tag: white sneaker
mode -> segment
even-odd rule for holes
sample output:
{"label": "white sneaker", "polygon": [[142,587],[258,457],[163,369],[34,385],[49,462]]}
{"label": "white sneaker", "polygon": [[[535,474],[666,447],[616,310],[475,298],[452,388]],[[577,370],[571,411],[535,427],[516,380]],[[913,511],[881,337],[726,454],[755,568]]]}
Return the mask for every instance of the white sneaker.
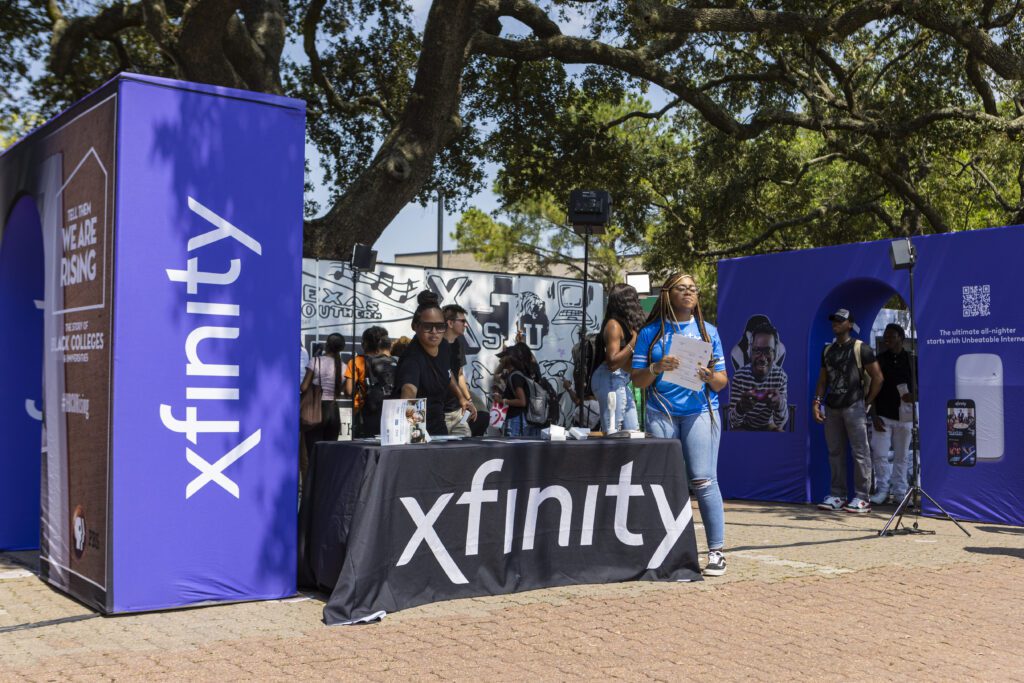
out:
{"label": "white sneaker", "polygon": [[837,496],[833,496],[829,495],[817,506],[820,509],[830,511],[838,511],[842,509],[845,503],[843,499]]}
{"label": "white sneaker", "polygon": [[862,514],[871,512],[871,505],[868,501],[855,497],[843,508],[844,511],[852,513],[858,513]]}
{"label": "white sneaker", "polygon": [[883,504],[888,500],[889,496],[889,488],[880,488],[875,494],[870,497],[870,502],[873,504]]}

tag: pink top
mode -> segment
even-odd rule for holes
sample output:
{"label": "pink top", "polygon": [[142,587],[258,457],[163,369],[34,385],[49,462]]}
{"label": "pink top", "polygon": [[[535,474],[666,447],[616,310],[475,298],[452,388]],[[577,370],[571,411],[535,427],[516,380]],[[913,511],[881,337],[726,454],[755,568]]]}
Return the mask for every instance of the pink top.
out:
{"label": "pink top", "polygon": [[322,400],[334,400],[338,397],[336,396],[335,375],[335,362],[333,357],[329,355],[323,355],[312,358],[306,368],[313,371],[313,383],[319,385],[322,389]]}

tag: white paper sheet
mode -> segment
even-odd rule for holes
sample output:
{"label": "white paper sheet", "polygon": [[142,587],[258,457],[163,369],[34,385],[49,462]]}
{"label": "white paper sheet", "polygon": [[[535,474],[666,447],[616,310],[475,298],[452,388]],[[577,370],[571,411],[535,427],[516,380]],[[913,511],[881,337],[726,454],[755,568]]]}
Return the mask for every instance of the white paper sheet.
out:
{"label": "white paper sheet", "polygon": [[674,356],[679,360],[679,366],[674,371],[666,371],[663,376],[663,380],[698,392],[703,389],[704,382],[697,376],[698,367],[706,367],[711,358],[712,352],[712,345],[702,340],[674,334],[668,354]]}

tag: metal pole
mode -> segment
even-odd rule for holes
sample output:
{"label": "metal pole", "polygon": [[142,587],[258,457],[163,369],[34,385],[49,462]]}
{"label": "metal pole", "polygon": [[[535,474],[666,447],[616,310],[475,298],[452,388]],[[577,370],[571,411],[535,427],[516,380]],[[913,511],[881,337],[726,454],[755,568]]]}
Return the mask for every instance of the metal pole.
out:
{"label": "metal pole", "polygon": [[443,267],[443,229],[444,207],[444,195],[442,190],[438,190],[437,197],[437,243],[436,266],[439,269]]}
{"label": "metal pole", "polygon": [[315,313],[315,338],[314,351],[320,340],[320,324],[319,291],[321,286],[320,281],[320,270],[319,266],[320,260],[318,256],[315,261],[314,283],[315,287],[315,304],[316,308]]}
{"label": "metal pole", "polygon": [[[578,398],[580,402],[578,413],[582,424],[587,415],[585,409],[589,386],[589,378],[585,370],[591,360],[587,356],[587,345],[585,344],[588,300],[588,279],[589,243],[591,228],[588,224],[584,229],[583,235],[584,243],[584,261],[582,307],[582,314],[580,326],[579,365],[577,369],[579,380],[577,386],[580,392]],[[589,425],[580,424],[584,427]]]}
{"label": "metal pole", "polygon": [[354,361],[356,354],[356,292],[358,277],[358,272],[355,267],[353,258],[352,269],[352,306],[351,308],[352,322],[351,326],[352,336],[351,342],[352,348],[350,355],[350,372],[354,382],[355,365]]}

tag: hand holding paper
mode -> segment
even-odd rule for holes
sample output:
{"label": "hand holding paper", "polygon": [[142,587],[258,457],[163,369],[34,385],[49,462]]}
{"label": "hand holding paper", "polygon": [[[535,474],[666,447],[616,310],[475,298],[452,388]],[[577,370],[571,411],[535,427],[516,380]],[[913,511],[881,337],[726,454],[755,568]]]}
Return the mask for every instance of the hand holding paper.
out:
{"label": "hand holding paper", "polygon": [[665,370],[662,380],[696,391],[703,389],[704,380],[700,375],[700,371],[706,368],[711,358],[712,350],[712,345],[704,340],[678,336],[673,336],[670,350],[670,355],[663,359],[663,363],[670,358],[678,359],[677,368]]}

